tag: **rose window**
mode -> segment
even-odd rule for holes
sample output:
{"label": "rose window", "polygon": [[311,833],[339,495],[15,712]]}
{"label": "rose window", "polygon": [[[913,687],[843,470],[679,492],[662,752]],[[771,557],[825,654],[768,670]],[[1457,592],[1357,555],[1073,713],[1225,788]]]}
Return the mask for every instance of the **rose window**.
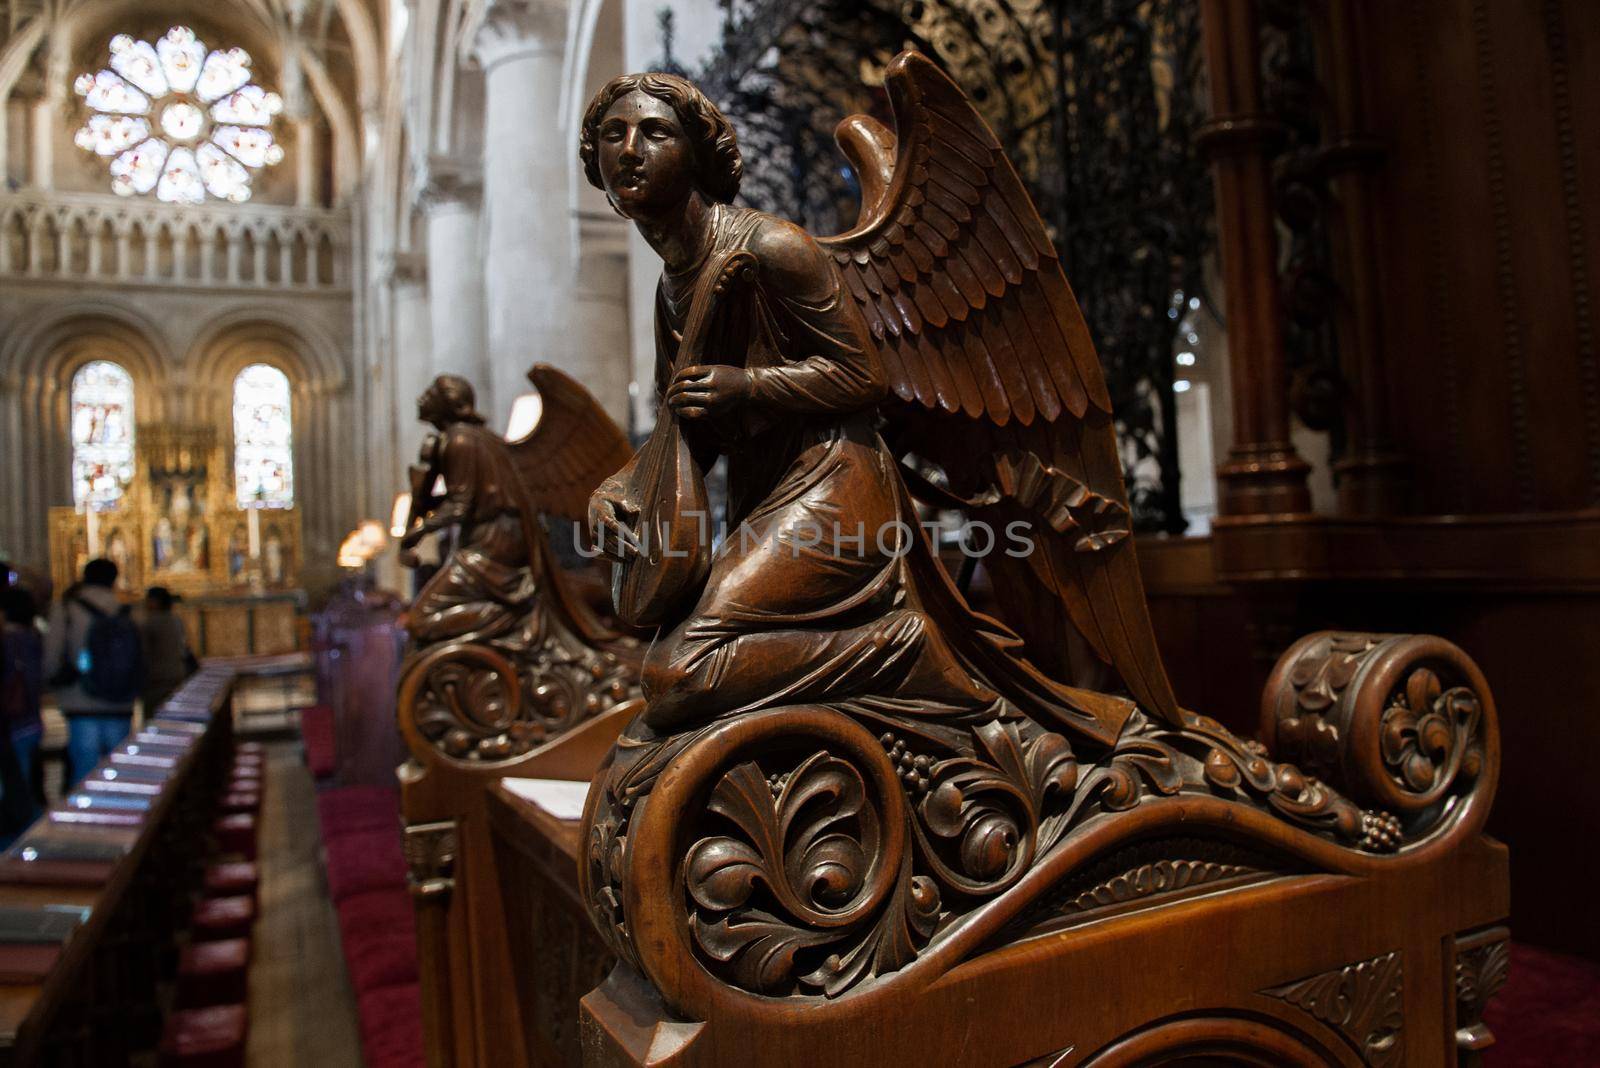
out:
{"label": "rose window", "polygon": [[281,161],[283,149],[275,143],[269,124],[282,107],[281,97],[251,82],[250,57],[244,50],[209,51],[189,27],[172,27],[155,45],[120,34],[110,42],[110,68],[77,77],[74,87],[92,113],[74,139],[80,147],[110,159],[112,191],[123,196],[151,193],[164,202],[198,204],[210,197],[241,203],[250,197],[253,172]]}

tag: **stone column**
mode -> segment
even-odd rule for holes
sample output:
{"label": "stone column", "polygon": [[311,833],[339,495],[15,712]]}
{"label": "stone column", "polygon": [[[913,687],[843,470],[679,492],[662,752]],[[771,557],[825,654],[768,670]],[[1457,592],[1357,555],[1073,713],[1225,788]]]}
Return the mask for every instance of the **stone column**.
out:
{"label": "stone column", "polygon": [[570,355],[583,357],[584,384],[612,417],[627,430],[630,426],[630,386],[635,374],[630,354],[632,350],[628,237],[634,228],[618,217],[581,214],[572,309],[572,336],[579,346]]}
{"label": "stone column", "polygon": [[483,294],[483,269],[479,238],[480,214],[480,186],[476,176],[437,159],[430,164],[429,177],[419,201],[426,217],[428,324],[431,352],[429,376],[447,372],[464,375],[476,385],[481,405],[492,399],[493,389],[484,339]]}
{"label": "stone column", "polygon": [[33,105],[30,146],[30,181],[40,191],[54,188],[54,169],[55,147],[63,125],[62,117],[68,106],[69,65],[68,38],[64,33],[54,32],[46,45],[46,74],[40,99]]}
{"label": "stone column", "polygon": [[566,8],[562,0],[491,0],[472,46],[484,73],[485,101],[484,158],[484,283],[487,341],[496,406],[482,409],[494,425],[503,425],[511,399],[527,389],[525,373],[536,360],[559,366],[587,385],[593,381],[590,339],[573,336],[573,227],[567,195],[577,166],[575,147],[561,131],[559,109]]}
{"label": "stone column", "polygon": [[416,416],[416,400],[432,379],[434,372],[430,352],[431,326],[426,264],[422,256],[414,252],[402,252],[393,255],[390,276],[393,301],[394,389],[394,422],[397,437],[395,485],[405,487],[407,467],[416,460],[417,446],[424,431]]}

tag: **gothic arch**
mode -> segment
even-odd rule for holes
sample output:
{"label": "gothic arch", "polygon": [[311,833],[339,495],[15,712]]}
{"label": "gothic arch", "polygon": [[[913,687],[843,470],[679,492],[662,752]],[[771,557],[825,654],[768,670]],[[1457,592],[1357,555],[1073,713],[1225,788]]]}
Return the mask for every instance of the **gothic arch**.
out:
{"label": "gothic arch", "polygon": [[22,560],[42,561],[47,555],[47,515],[51,507],[71,504],[70,387],[76,370],[94,359],[107,359],[124,367],[134,379],[136,421],[149,422],[166,418],[171,364],[167,339],[158,326],[130,308],[112,301],[78,300],[47,308],[18,324],[0,347],[4,391],[13,395],[16,401],[0,410],[0,439],[15,461],[0,468],[0,498],[15,503],[0,514],[0,543]]}
{"label": "gothic arch", "polygon": [[217,316],[198,331],[183,360],[193,387],[192,419],[219,427],[232,455],[232,389],[238,373],[252,363],[266,363],[284,372],[290,380],[296,506],[300,509],[308,559],[331,555],[341,535],[354,521],[351,503],[357,497],[352,493],[335,494],[336,486],[359,482],[360,471],[351,471],[354,436],[345,369],[336,344],[318,328],[305,320],[292,322],[275,312],[249,307]]}

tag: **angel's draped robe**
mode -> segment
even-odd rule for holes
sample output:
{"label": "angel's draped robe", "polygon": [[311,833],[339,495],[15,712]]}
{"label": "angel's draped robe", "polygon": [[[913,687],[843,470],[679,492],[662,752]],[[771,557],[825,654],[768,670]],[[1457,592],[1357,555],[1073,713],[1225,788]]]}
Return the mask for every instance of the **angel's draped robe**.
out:
{"label": "angel's draped robe", "polygon": [[525,616],[538,588],[516,494],[516,471],[503,440],[480,424],[457,421],[442,432],[429,466],[444,479],[446,495],[442,505],[458,518],[454,549],[419,593],[410,612],[409,630],[419,642],[427,643],[451,639],[486,641],[505,636]]}
{"label": "angel's draped robe", "polygon": [[686,617],[658,637],[644,663],[645,723],[657,730],[675,730],[723,716],[782,705],[821,703],[899,722],[959,725],[1025,712],[1106,742],[1127,714],[1126,702],[1059,686],[1017,658],[1021,641],[995,621],[970,610],[930,551],[892,455],[876,431],[878,407],[888,397],[888,382],[864,321],[828,257],[802,228],[755,210],[717,205],[712,246],[695,267],[663,275],[656,296],[656,389],[664,396],[699,274],[715,250],[749,250],[759,266],[745,306],[730,309],[746,326],[743,352],[706,353],[706,360],[744,365],[751,372],[752,397],[737,408],[683,424],[698,457],[707,465],[719,452],[728,459],[728,528],[697,601]]}

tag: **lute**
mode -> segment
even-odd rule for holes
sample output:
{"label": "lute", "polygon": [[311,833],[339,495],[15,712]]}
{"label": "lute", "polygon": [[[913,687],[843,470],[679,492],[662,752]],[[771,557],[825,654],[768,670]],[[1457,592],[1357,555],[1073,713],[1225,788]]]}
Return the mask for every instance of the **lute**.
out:
{"label": "lute", "polygon": [[[650,437],[641,449],[624,488],[623,500],[643,502],[634,526],[635,552],[625,553],[613,572],[613,594],[618,617],[631,626],[655,626],[668,619],[674,607],[704,583],[710,568],[709,503],[703,474],[694,458],[678,416],[665,405]],[[706,345],[728,292],[755,279],[756,259],[748,250],[726,250],[713,253],[697,283],[669,381],[685,368],[703,362]]]}

